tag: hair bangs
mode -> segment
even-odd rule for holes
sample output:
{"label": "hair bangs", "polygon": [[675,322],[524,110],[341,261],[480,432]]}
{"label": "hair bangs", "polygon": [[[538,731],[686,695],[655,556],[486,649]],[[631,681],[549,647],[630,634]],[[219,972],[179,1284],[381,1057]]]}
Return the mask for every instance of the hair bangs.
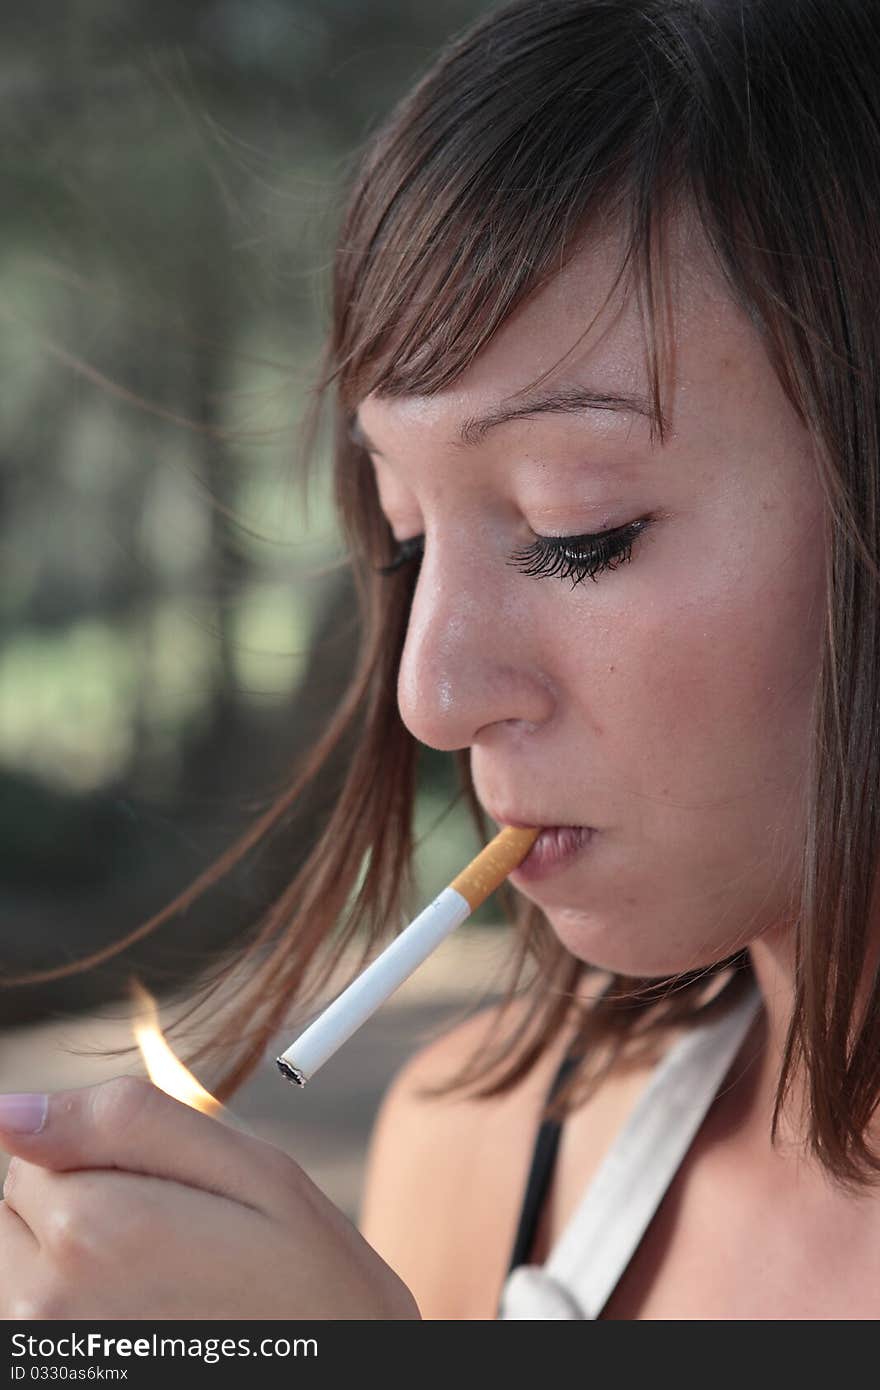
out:
{"label": "hair bangs", "polygon": [[[500,43],[492,50],[494,71],[484,72],[476,98],[471,47],[460,44],[440,73],[428,74],[374,138],[351,191],[343,221],[334,285],[335,327],[329,381],[336,380],[340,403],[350,414],[370,392],[389,396],[438,393],[464,372],[513,313],[565,266],[589,236],[615,228],[624,230],[624,249],[612,293],[628,270],[637,270],[637,294],[648,286],[649,354],[656,422],[662,425],[655,333],[656,305],[662,277],[658,232],[677,181],[669,172],[680,168],[681,129],[674,120],[664,123],[665,139],[644,159],[653,115],[644,104],[643,81],[610,59],[593,84],[572,83],[571,72],[594,46],[589,18],[580,7],[571,28],[569,64],[534,62],[537,29],[526,68],[518,45]],[[616,119],[609,121],[610,86],[614,86]]]}

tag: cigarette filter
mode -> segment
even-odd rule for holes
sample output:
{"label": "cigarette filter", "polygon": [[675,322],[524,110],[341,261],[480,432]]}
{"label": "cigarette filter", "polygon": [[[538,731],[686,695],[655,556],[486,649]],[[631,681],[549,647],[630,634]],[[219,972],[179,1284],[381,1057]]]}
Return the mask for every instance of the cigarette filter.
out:
{"label": "cigarette filter", "polygon": [[442,892],[398,935],[392,943],[349,985],[275,1062],[284,1076],[302,1086],[402,984],[455,927],[465,920],[500,884],[525,857],[539,835],[541,829],[505,827]]}

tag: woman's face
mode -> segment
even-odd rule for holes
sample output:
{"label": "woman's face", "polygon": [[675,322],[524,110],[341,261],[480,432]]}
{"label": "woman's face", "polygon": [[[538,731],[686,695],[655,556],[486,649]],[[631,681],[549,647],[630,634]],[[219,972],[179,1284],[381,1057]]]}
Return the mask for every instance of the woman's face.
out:
{"label": "woman's face", "polygon": [[[812,466],[809,438],[784,396],[755,330],[733,303],[694,240],[675,228],[671,256],[675,337],[674,379],[663,403],[672,430],[664,447],[649,444],[650,419],[637,412],[577,405],[575,388],[606,396],[649,396],[645,340],[636,304],[618,295],[582,338],[612,284],[619,248],[614,241],[588,243],[560,274],[510,319],[456,384],[431,397],[367,397],[358,420],[371,443],[382,507],[398,541],[425,533],[424,549],[399,676],[399,713],[416,739],[441,751],[468,747],[477,795],[496,821],[594,827],[589,845],[541,881],[513,881],[541,907],[568,950],[595,965],[635,975],[662,975],[715,962],[788,918],[804,826],[803,791],[823,613],[823,500]],[[538,536],[584,536],[650,518],[625,562],[573,585],[571,576],[526,574],[527,562],[509,563]],[[557,406],[461,434],[463,426],[553,390]],[[516,395],[549,370],[539,388]]]}

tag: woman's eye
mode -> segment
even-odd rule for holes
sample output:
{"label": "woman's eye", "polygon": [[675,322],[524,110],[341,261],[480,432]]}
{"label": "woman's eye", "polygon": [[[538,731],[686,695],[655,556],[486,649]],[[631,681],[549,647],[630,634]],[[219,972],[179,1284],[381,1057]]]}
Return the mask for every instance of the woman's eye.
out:
{"label": "woman's eye", "polygon": [[[598,534],[563,537],[538,537],[528,546],[510,557],[508,562],[530,576],[555,576],[572,579],[572,588],[588,576],[595,581],[598,574],[606,570],[612,570],[631,559],[633,543],[651,523],[653,518],[645,518]],[[391,562],[376,571],[382,576],[390,575],[422,557],[424,536],[419,535],[400,543]]]}
{"label": "woman's eye", "polygon": [[612,570],[631,559],[634,542],[650,524],[651,518],[645,518],[598,534],[554,538],[538,537],[529,546],[513,555],[509,562],[531,576],[555,576],[572,579],[572,588],[588,577],[595,581],[598,574],[606,570]]}
{"label": "woman's eye", "polygon": [[391,575],[413,561],[421,561],[423,550],[424,535],[421,534],[398,543],[393,560],[387,565],[377,568],[376,572],[383,577]]}

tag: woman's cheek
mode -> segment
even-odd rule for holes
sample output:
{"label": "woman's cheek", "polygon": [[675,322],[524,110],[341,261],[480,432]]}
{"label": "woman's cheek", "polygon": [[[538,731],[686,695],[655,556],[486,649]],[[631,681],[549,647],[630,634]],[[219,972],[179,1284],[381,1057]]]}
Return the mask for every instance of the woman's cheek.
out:
{"label": "woman's cheek", "polygon": [[623,782],[644,795],[703,800],[716,792],[719,774],[729,776],[748,753],[748,744],[761,733],[759,691],[766,688],[766,655],[757,649],[750,617],[745,608],[732,606],[729,594],[718,597],[707,591],[685,602],[663,601],[658,593],[645,605],[633,604],[619,622],[609,627],[591,667],[593,675],[583,693],[594,723],[604,731],[604,758],[627,771]]}

